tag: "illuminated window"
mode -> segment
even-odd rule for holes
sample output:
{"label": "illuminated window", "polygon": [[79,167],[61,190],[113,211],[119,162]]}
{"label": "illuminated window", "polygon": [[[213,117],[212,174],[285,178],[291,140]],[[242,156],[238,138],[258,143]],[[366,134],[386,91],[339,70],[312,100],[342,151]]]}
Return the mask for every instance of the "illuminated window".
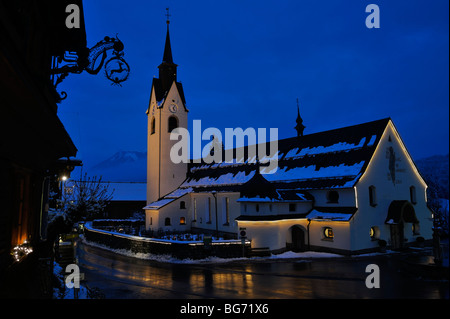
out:
{"label": "illuminated window", "polygon": [[185,225],[186,223],[185,217],[180,217],[180,225]]}
{"label": "illuminated window", "polygon": [[417,203],[416,196],[416,190],[415,186],[411,186],[410,189],[410,200],[412,204],[416,204]]}
{"label": "illuminated window", "polygon": [[375,207],[377,205],[376,194],[376,189],[373,185],[369,187],[369,201],[371,206]]}
{"label": "illuminated window", "polygon": [[336,191],[328,191],[327,193],[327,197],[328,203],[338,203],[339,197],[339,193]]}
{"label": "illuminated window", "polygon": [[370,236],[372,240],[376,240],[379,239],[380,233],[379,227],[375,226],[372,226],[370,229]]}
{"label": "illuminated window", "polygon": [[323,230],[323,234],[325,239],[332,239],[334,238],[334,234],[332,228],[330,227],[325,227]]}
{"label": "illuminated window", "polygon": [[418,223],[413,223],[412,225],[412,229],[413,235],[419,235],[420,233],[420,227]]}
{"label": "illuminated window", "polygon": [[156,124],[155,121],[155,117],[153,117],[151,121],[151,134],[154,134],[155,132],[155,128]]}
{"label": "illuminated window", "polygon": [[170,116],[168,120],[168,130],[169,134],[173,130],[178,127],[178,119],[174,116]]}

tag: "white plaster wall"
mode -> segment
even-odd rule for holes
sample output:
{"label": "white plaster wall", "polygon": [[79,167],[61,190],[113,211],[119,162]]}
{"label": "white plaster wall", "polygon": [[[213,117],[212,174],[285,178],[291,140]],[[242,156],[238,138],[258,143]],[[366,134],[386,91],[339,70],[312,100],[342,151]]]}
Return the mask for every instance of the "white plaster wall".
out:
{"label": "white plaster wall", "polygon": [[337,188],[335,189],[331,189],[332,191],[336,191],[339,195],[339,199],[337,203],[329,202],[327,198],[327,194],[330,190],[326,189],[327,190],[308,190],[309,193],[314,196],[315,202],[315,206],[322,207],[340,207],[338,206],[345,207],[355,207],[356,203],[355,196],[353,188],[347,189],[341,189]]}
{"label": "white plaster wall", "polygon": [[[426,205],[426,186],[416,169],[393,124],[389,122],[373,157],[365,173],[356,186],[358,207],[358,211],[354,216],[352,220],[352,249],[355,250],[369,248],[378,247],[378,241],[370,239],[370,228],[374,226],[378,227],[380,231],[379,239],[385,239],[389,245],[391,241],[389,225],[384,224],[387,216],[389,207],[393,200],[406,200],[410,201],[410,186],[415,186],[417,203],[413,205],[417,217],[420,223],[420,234],[415,236],[412,231],[412,223],[405,223],[404,228],[404,235],[407,243],[415,241],[418,236],[428,239],[432,238],[432,229],[431,212]],[[389,157],[386,150],[391,146],[394,150],[396,161],[395,184],[390,176],[389,167]],[[369,199],[369,188],[373,184],[376,188],[376,192],[377,206],[371,207]]]}
{"label": "white plaster wall", "polygon": [[[181,183],[185,180],[187,171],[187,163],[172,163],[170,156],[170,151],[172,147],[178,141],[171,141],[168,129],[168,120],[170,116],[175,115],[178,119],[179,127],[188,128],[188,115],[174,81],[162,108],[158,108],[156,102],[154,88],[152,88],[151,99],[147,113],[148,119],[148,127],[147,132],[148,136],[147,157],[147,205],[155,201],[171,192],[181,185]],[[178,106],[178,110],[174,115],[169,109],[169,105],[173,103]],[[151,121],[154,116],[156,126],[154,134],[151,134]]]}

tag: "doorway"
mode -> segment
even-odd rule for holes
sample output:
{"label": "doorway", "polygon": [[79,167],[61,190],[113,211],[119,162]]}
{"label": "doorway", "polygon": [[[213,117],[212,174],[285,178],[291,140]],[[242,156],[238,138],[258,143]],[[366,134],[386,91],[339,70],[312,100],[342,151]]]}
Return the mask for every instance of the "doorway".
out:
{"label": "doorway", "polygon": [[292,251],[297,252],[305,251],[305,231],[299,226],[292,226],[291,228],[292,242]]}
{"label": "doorway", "polygon": [[399,249],[403,248],[404,238],[404,230],[403,223],[398,223],[400,224],[396,224],[390,225],[391,241],[392,250],[393,249]]}
{"label": "doorway", "polygon": [[388,209],[388,214],[386,218],[385,223],[390,225],[391,245],[392,249],[400,249],[404,247],[404,243],[405,239],[404,234],[404,223],[418,224],[419,222],[416,216],[415,212],[414,207],[409,201],[403,200],[393,200]]}

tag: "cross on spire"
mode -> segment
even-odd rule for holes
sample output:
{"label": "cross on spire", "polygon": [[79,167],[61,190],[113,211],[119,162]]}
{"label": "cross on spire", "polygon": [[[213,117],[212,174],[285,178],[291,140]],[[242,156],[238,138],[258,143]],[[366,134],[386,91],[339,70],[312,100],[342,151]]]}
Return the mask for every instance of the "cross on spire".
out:
{"label": "cross on spire", "polygon": [[166,22],[168,24],[170,24],[170,19],[171,15],[169,13],[169,8],[166,8],[166,14],[165,14],[167,19]]}

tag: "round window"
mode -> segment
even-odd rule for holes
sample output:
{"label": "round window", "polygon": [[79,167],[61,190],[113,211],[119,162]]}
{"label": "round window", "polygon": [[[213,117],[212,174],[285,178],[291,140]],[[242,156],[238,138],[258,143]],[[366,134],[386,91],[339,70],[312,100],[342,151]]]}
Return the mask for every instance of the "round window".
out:
{"label": "round window", "polygon": [[325,227],[323,233],[324,233],[324,237],[329,239],[333,239],[334,238],[334,234],[332,228],[328,227]]}
{"label": "round window", "polygon": [[372,226],[370,229],[370,235],[371,239],[375,239],[374,240],[379,238],[380,232],[378,227],[376,226]]}

